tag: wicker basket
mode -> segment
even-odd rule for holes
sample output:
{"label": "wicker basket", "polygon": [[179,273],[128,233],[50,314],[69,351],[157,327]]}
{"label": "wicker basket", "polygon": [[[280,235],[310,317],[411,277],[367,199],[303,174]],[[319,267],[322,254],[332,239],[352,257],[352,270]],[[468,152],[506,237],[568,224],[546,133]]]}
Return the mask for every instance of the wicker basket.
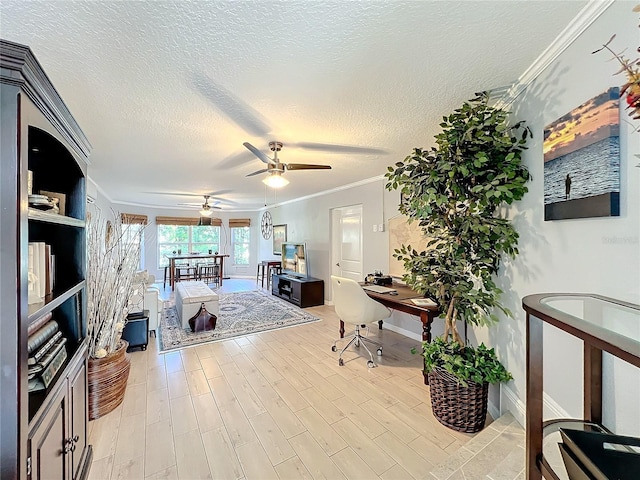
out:
{"label": "wicker basket", "polygon": [[121,340],[118,347],[112,354],[100,359],[88,358],[88,400],[89,420],[94,420],[110,412],[120,405],[123,401],[130,369],[130,359],[127,353],[128,342]]}
{"label": "wicker basket", "polygon": [[433,413],[440,423],[454,430],[469,433],[474,433],[483,429],[486,419],[488,396],[488,382],[481,384],[469,380],[467,387],[459,383],[456,377],[440,367],[435,367],[428,375],[432,408]]}

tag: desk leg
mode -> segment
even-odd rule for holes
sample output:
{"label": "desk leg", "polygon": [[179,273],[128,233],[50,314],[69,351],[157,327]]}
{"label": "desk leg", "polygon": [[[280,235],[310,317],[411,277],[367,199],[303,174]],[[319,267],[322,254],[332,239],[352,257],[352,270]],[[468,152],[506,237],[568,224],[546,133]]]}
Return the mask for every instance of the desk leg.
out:
{"label": "desk leg", "polygon": [[420,318],[423,325],[422,340],[426,342],[431,342],[432,337],[431,332],[431,325],[433,320],[427,312],[420,312]]}
{"label": "desk leg", "polygon": [[223,278],[223,267],[224,257],[220,257],[220,261],[219,278],[219,284],[220,288],[222,286]]}
{"label": "desk leg", "polygon": [[[423,325],[422,338],[423,342],[431,342],[432,337],[431,332],[431,325],[434,319],[426,312],[420,312],[420,318]],[[426,372],[426,368],[423,362],[423,372],[424,384],[428,386],[428,377]]]}
{"label": "desk leg", "polygon": [[172,290],[176,289],[175,288],[175,261],[174,259],[170,259],[170,285]]}
{"label": "desk leg", "polygon": [[340,334],[340,338],[344,338],[344,334],[345,330],[344,327],[344,323],[341,319],[340,322],[340,328],[339,332]]}

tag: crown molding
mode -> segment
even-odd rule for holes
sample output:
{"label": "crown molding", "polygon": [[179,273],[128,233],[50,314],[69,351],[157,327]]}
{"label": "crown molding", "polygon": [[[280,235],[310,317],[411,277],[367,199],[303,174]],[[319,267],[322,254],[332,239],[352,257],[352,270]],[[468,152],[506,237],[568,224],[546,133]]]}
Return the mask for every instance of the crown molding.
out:
{"label": "crown molding", "polygon": [[509,89],[507,93],[500,101],[496,102],[496,107],[499,108],[507,109],[512,105],[519,95],[523,93],[534,80],[539,76],[603,13],[613,4],[615,0],[591,0],[540,55],[536,59]]}

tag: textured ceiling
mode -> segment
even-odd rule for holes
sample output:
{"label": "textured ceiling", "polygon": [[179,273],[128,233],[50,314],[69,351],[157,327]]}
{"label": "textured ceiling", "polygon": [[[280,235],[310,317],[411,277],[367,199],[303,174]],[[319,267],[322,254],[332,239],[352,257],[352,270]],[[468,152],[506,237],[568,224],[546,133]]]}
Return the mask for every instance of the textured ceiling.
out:
{"label": "textured ceiling", "polygon": [[[34,2],[1,0],[0,7],[0,37],[30,46],[93,145],[89,175],[116,202],[169,207],[199,199],[146,192],[220,193],[227,209],[255,209],[269,203],[284,201],[380,175],[388,165],[404,158],[416,146],[430,147],[441,117],[478,91],[502,87],[514,82],[588,2],[584,1],[321,1],[75,2]],[[265,165],[241,145],[248,141],[267,154],[270,139],[284,142],[280,158],[285,163],[327,163],[333,170],[285,172],[291,183],[277,192],[265,189],[260,176],[245,177]],[[329,144],[323,150],[305,148],[314,143]],[[334,145],[365,147],[354,152]]]}

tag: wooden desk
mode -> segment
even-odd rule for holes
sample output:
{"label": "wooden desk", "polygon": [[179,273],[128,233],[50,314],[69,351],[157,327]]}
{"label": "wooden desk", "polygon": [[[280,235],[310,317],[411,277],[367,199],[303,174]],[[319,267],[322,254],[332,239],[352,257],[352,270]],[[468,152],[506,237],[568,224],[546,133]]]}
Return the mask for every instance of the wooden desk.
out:
{"label": "wooden desk", "polygon": [[[419,317],[422,324],[422,340],[426,342],[430,342],[432,338],[431,331],[431,325],[440,312],[437,307],[421,307],[414,304],[409,300],[412,298],[421,298],[424,296],[419,293],[406,286],[397,284],[389,286],[397,291],[397,295],[391,295],[388,293],[380,293],[364,290],[369,297],[381,303],[389,308],[413,315]],[[340,335],[342,339],[344,335],[344,324],[342,320],[340,322]],[[427,377],[423,370],[424,380],[425,384],[428,384]],[[381,330],[383,322],[381,319],[378,323]]]}
{"label": "wooden desk", "polygon": [[178,255],[165,255],[169,259],[170,279],[170,284],[173,291],[175,288],[175,260],[198,259],[206,259],[213,258],[215,262],[220,265],[219,272],[219,285],[222,286],[223,276],[223,262],[225,257],[229,257],[228,253],[223,255],[217,254],[180,254]]}

